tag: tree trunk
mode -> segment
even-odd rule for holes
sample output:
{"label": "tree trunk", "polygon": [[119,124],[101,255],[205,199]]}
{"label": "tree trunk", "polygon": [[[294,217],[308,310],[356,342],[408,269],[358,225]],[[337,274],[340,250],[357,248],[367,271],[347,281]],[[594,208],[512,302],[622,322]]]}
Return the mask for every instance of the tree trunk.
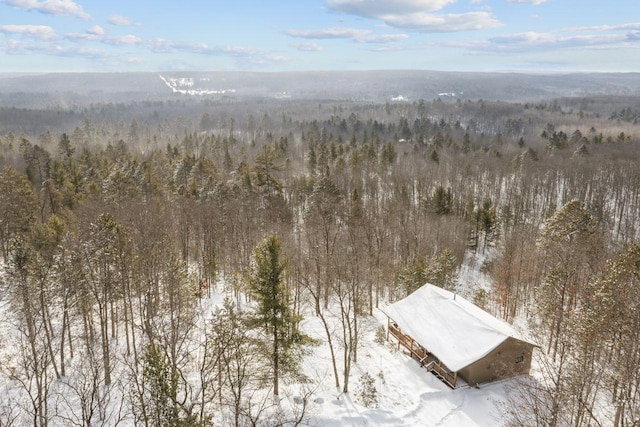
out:
{"label": "tree trunk", "polygon": [[63,310],[63,316],[61,329],[60,348],[60,374],[63,378],[66,375],[65,370],[65,351],[64,351],[66,331],[68,327],[67,325],[68,321],[68,310],[66,304],[66,298],[65,301],[65,306]]}
{"label": "tree trunk", "polygon": [[102,344],[102,350],[104,374],[104,378],[105,386],[111,385],[111,369],[110,365],[109,342],[109,324],[107,316],[108,306],[103,302],[101,307],[99,307],[101,312],[100,319],[101,338]]}
{"label": "tree trunk", "polygon": [[274,374],[273,383],[274,391],[274,395],[277,396],[279,395],[278,383],[279,381],[279,355],[278,334],[278,330],[276,324],[273,327],[273,333],[274,345],[273,354]]}
{"label": "tree trunk", "polygon": [[60,379],[60,374],[56,363],[56,359],[54,354],[52,340],[53,342],[52,333],[49,312],[47,304],[45,304],[44,287],[44,283],[40,283],[40,308],[42,315],[42,323],[45,333],[47,348],[55,374],[57,379]]}
{"label": "tree trunk", "polygon": [[[323,324],[328,341],[332,363],[336,389],[340,388],[339,376],[337,367],[337,363],[331,335],[329,327],[325,317],[321,312],[319,316]],[[315,302],[319,302],[317,298]]]}

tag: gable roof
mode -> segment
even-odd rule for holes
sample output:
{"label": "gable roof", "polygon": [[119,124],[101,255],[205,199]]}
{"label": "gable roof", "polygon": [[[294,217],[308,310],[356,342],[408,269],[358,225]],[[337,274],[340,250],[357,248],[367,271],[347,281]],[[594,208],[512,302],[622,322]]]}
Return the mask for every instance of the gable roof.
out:
{"label": "gable roof", "polygon": [[457,371],[484,357],[510,337],[535,345],[523,339],[509,324],[496,318],[463,298],[448,291],[430,284],[425,284],[407,297],[381,309],[385,314],[398,324],[403,333],[407,334],[439,359],[452,371]]}

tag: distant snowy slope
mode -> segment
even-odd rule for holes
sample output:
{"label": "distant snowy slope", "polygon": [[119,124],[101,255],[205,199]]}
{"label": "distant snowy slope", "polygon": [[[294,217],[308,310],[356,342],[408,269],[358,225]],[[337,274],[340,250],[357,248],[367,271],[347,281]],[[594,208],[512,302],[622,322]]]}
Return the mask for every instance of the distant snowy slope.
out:
{"label": "distant snowy slope", "polygon": [[[178,93],[186,95],[199,96],[221,94],[226,94],[235,93],[236,89],[211,89],[196,85],[195,79],[187,77],[185,78],[177,78],[165,77],[160,74],[159,76],[162,81],[170,88],[173,93]],[[201,85],[203,81],[209,83],[209,79],[202,78],[197,81]]]}

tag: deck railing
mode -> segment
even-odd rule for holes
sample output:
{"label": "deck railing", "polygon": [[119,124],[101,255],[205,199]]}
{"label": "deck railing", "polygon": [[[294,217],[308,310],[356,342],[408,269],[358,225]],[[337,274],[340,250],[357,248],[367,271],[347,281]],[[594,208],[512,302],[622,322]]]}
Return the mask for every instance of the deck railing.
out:
{"label": "deck railing", "polygon": [[388,330],[389,335],[395,337],[398,343],[398,349],[401,345],[408,350],[411,357],[420,363],[420,367],[425,367],[427,371],[432,373],[451,388],[455,388],[457,380],[457,372],[451,372],[447,370],[437,358],[426,349],[419,344],[410,336],[403,333],[398,326],[389,321]]}
{"label": "deck railing", "polygon": [[440,364],[435,361],[432,361],[424,368],[433,373],[440,379],[452,388],[456,388],[457,376],[457,372],[451,373],[444,369]]}

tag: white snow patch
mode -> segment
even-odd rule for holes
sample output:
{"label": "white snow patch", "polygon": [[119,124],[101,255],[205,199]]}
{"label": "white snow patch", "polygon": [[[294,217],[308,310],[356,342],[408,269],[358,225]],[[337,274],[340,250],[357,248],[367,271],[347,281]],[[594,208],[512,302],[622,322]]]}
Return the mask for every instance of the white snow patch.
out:
{"label": "white snow patch", "polygon": [[468,250],[464,253],[463,260],[458,275],[458,281],[459,285],[457,288],[458,293],[468,299],[472,299],[479,288],[489,292],[491,289],[492,278],[483,271],[486,264],[493,256],[493,249],[488,249],[485,253],[475,252]]}
{"label": "white snow patch", "polygon": [[[159,75],[160,79],[171,89],[173,93],[179,93],[194,96],[198,96],[218,94],[226,94],[235,93],[236,89],[218,89],[214,90],[210,89],[195,89],[194,87],[195,83],[193,78],[172,78]],[[201,81],[208,81],[208,79],[201,79]]]}

